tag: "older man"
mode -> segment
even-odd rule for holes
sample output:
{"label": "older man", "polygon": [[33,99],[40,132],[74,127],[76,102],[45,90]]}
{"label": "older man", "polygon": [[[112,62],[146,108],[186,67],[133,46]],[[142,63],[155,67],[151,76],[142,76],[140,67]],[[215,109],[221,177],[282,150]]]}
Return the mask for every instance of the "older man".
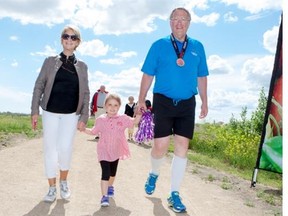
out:
{"label": "older man", "polygon": [[95,118],[96,118],[102,114],[106,113],[105,112],[104,105],[105,99],[108,93],[108,91],[104,90],[107,88],[103,85],[101,85],[99,89],[95,92],[92,98],[92,100],[90,106],[91,116],[95,116]]}
{"label": "older man", "polygon": [[186,208],[182,201],[179,194],[180,184],[184,175],[187,162],[187,153],[189,145],[189,140],[193,138],[195,119],[195,109],[196,103],[195,96],[199,93],[202,102],[201,107],[200,118],[204,118],[208,113],[207,90],[207,83],[208,69],[203,45],[198,41],[187,36],[187,31],[190,25],[191,17],[190,13],[184,8],[175,8],[170,15],[170,25],[172,32],[169,36],[158,40],[152,45],[147,55],[142,68],[143,73],[138,101],[138,109],[147,108],[145,104],[145,98],[155,76],[155,82],[153,90],[153,100],[152,111],[154,114],[155,131],[154,140],[154,144],[151,151],[151,169],[145,185],[145,191],[150,196],[155,190],[157,179],[160,173],[160,167],[170,144],[170,137],[173,133],[174,145],[174,154],[171,169],[171,186],[169,196],[167,200],[170,207],[176,212],[185,212]]}
{"label": "older man", "polygon": [[[104,104],[106,97],[108,93],[108,91],[106,91],[106,87],[103,85],[101,85],[99,89],[95,92],[92,98],[91,105],[90,103],[90,108],[91,116],[95,116],[95,118],[99,117],[101,115],[106,113],[104,106]],[[100,137],[96,136],[95,139],[97,139]]]}

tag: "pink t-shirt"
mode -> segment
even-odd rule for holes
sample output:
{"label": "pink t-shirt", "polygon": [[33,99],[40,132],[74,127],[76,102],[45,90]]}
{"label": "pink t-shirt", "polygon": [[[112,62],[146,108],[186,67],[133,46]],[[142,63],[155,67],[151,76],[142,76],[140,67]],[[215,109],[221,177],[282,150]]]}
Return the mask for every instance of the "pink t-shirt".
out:
{"label": "pink t-shirt", "polygon": [[126,159],[130,157],[130,153],[127,140],[125,134],[125,129],[133,127],[134,121],[132,118],[124,114],[112,117],[108,117],[107,114],[103,114],[96,119],[94,127],[92,129],[92,133],[96,135],[99,134],[99,140],[97,146],[98,162],[103,160],[108,161],[114,161],[118,159],[122,159],[122,160]]}

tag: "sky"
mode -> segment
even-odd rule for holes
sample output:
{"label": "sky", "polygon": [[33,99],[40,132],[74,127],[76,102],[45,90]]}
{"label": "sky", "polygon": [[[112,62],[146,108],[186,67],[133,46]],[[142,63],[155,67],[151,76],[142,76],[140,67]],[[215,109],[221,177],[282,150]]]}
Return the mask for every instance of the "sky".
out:
{"label": "sky", "polygon": [[[209,114],[203,121],[196,118],[196,122],[229,122],[232,116],[238,119],[243,108],[247,106],[248,116],[257,108],[261,88],[268,95],[269,87],[274,61],[283,5],[281,0],[168,0],[61,0],[12,0],[8,1],[0,0],[0,25],[1,29],[0,40],[0,112],[13,112],[29,114],[30,110],[33,87],[45,58],[49,56],[59,54],[62,50],[60,36],[62,30],[66,24],[75,24],[80,28],[82,41],[75,54],[77,58],[81,59],[88,65],[91,96],[103,84],[109,92],[119,94],[122,99],[122,106],[119,112],[124,112],[124,107],[130,95],[134,96],[137,101],[142,73],[141,68],[151,44],[155,41],[170,34],[169,17],[172,10],[177,7],[184,7],[190,11],[192,18],[187,35],[200,41],[204,45],[209,70],[208,85]],[[196,116],[200,113],[200,99],[197,95]],[[146,98],[152,100],[152,86]]]}

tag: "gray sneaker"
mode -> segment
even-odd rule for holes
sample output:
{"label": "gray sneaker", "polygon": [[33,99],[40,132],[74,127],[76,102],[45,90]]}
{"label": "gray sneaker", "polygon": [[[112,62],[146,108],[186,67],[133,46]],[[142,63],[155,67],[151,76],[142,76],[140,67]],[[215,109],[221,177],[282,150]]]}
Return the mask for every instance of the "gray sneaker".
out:
{"label": "gray sneaker", "polygon": [[60,195],[62,199],[69,199],[71,195],[71,193],[66,180],[64,181],[60,181]]}
{"label": "gray sneaker", "polygon": [[47,194],[44,198],[45,203],[46,202],[50,202],[51,203],[55,201],[56,200],[57,192],[56,188],[55,186],[51,186],[50,185],[49,190]]}

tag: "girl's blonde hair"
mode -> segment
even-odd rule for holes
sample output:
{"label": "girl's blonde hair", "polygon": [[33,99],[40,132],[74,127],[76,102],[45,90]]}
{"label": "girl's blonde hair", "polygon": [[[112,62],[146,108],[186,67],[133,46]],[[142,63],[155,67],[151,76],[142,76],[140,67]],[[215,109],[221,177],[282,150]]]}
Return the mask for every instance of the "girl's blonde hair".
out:
{"label": "girl's blonde hair", "polygon": [[105,106],[107,104],[109,100],[113,99],[117,101],[121,107],[121,98],[116,94],[110,93],[106,96],[105,101]]}

